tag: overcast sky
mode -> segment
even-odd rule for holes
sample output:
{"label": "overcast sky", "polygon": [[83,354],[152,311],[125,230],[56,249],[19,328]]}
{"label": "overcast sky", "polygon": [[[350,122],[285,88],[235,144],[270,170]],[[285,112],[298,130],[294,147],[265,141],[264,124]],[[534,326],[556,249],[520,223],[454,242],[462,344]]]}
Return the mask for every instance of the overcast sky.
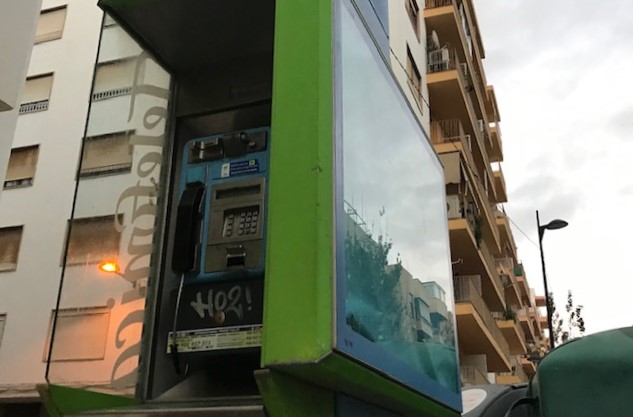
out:
{"label": "overcast sky", "polygon": [[502,165],[509,193],[509,203],[504,206],[512,220],[529,236],[530,241],[515,226],[514,234],[530,285],[543,294],[535,215],[535,209],[540,211],[542,224],[559,217],[571,223],[566,229],[545,232],[544,245],[549,285],[559,309],[564,306],[567,290],[573,291],[575,303],[583,304],[587,333],[633,325],[632,298],[633,290],[633,0],[475,0],[476,8],[486,53],[485,66],[489,85],[494,85],[502,119],[501,126],[505,160]]}

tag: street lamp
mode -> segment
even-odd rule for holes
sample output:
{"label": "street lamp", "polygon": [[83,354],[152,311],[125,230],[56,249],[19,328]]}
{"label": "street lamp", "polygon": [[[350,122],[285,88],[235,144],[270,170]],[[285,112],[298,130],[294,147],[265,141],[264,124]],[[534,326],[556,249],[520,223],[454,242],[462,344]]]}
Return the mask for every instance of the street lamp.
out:
{"label": "street lamp", "polygon": [[555,344],[553,331],[551,302],[547,282],[545,263],[542,242],[545,230],[554,230],[561,229],[569,225],[565,220],[556,219],[545,225],[540,225],[539,213],[536,209],[536,215],[539,238],[539,243],[542,267],[542,271],[546,301],[547,318],[549,330],[549,334],[550,350],[555,348]]}

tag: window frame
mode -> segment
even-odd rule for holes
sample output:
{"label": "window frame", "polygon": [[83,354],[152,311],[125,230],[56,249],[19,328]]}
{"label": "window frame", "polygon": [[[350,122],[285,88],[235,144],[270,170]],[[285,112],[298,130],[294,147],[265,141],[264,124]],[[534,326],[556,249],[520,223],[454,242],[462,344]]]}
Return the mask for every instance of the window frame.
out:
{"label": "window frame", "polygon": [[134,65],[135,57],[125,57],[118,59],[114,59],[97,63],[95,67],[93,85],[93,89],[91,97],[91,102],[96,102],[122,96],[131,95],[133,86],[132,87],[133,80],[129,86],[122,86],[117,88],[100,91],[95,91],[98,89],[97,76],[98,78],[99,69],[112,65],[123,64],[130,62]]}
{"label": "window frame", "polygon": [[420,8],[416,0],[405,0],[405,8],[415,34],[418,41],[420,41]]}
{"label": "window frame", "polygon": [[408,44],[407,44],[406,48],[407,52],[407,63],[406,70],[408,81],[407,83],[413,95],[419,110],[424,115],[423,106],[423,92],[422,94],[423,82],[422,73],[421,73]]}
{"label": "window frame", "polygon": [[[8,226],[0,228],[0,232],[10,230],[19,230],[19,237],[17,241],[17,247],[15,253],[15,258],[13,262],[13,267],[3,267],[1,262],[0,265],[0,273],[7,272],[12,272],[17,270],[21,245],[24,231],[24,225],[17,225],[15,226]],[[4,255],[4,252],[0,252],[0,254]]]}
{"label": "window frame", "polygon": [[7,166],[7,173],[8,175],[11,164],[11,158],[15,151],[26,151],[30,149],[35,149],[35,152],[33,168],[33,172],[31,177],[18,178],[13,180],[7,180],[6,175],[3,184],[3,190],[8,190],[28,187],[33,186],[35,174],[37,169],[37,165],[39,158],[39,153],[40,147],[39,143],[34,145],[29,145],[20,147],[12,148]]}
{"label": "window frame", "polygon": [[[118,235],[118,243],[116,251],[117,255],[120,251],[121,245],[121,232],[117,230],[114,225],[117,224],[123,224],[123,214],[107,214],[105,215],[101,215],[89,217],[73,218],[67,220],[66,235],[65,243],[63,247],[60,262],[60,266],[62,266],[71,267],[86,265],[93,265],[102,262],[105,258],[96,258],[93,260],[85,259],[79,260],[75,259],[71,259],[70,255],[71,241],[73,232],[72,228],[74,223],[85,223],[89,223],[90,220],[111,218],[112,222],[112,228]],[[113,256],[107,256],[108,259]]]}
{"label": "window frame", "polygon": [[54,76],[54,72],[45,73],[29,76],[25,79],[25,89],[27,83],[32,80],[49,77],[51,78],[50,87],[47,98],[39,100],[33,101],[21,102],[19,108],[19,115],[36,112],[48,110],[52,93],[55,78]]}
{"label": "window frame", "polygon": [[111,308],[105,305],[101,306],[77,307],[54,309],[51,312],[45,345],[42,358],[43,363],[49,361],[49,354],[54,353],[51,347],[51,343],[55,344],[55,339],[51,336],[55,327],[55,337],[60,336],[58,331],[60,322],[59,319],[65,317],[107,315],[107,323],[104,330],[103,345],[102,353],[93,356],[77,358],[59,358],[51,357],[49,362],[73,362],[94,361],[105,360],[107,349],[107,340],[110,329],[111,313]]}
{"label": "window frame", "polygon": [[[131,130],[122,130],[99,135],[88,136],[84,137],[82,151],[78,162],[77,179],[84,179],[99,178],[101,177],[113,175],[126,174],[131,172],[133,163],[134,146],[129,139],[137,131],[133,129]],[[128,151],[130,156],[130,162],[123,164],[116,164],[93,168],[89,172],[83,171],[84,157],[86,150],[86,142],[105,140],[122,134],[127,140]]]}
{"label": "window frame", "polygon": [[[36,32],[34,41],[34,45],[36,45],[60,39],[63,37],[68,10],[68,3],[63,5],[57,6],[46,9],[40,11],[38,18],[38,24],[36,28]],[[42,16],[46,14],[55,12],[60,10],[65,10],[64,16],[61,27],[58,34],[55,31],[53,35],[48,35],[48,37],[44,37],[39,39],[37,37],[37,27],[39,27],[39,20]]]}

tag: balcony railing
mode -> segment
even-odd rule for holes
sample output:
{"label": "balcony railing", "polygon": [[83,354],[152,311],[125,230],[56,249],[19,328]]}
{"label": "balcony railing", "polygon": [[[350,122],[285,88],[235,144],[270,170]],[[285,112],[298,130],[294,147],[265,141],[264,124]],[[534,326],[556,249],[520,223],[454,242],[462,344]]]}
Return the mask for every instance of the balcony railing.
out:
{"label": "balcony railing", "polygon": [[504,321],[513,320],[516,330],[519,335],[520,339],[526,342],[526,337],[518,318],[518,313],[510,310],[505,311],[507,312],[491,312],[495,320]]}
{"label": "balcony railing", "polygon": [[425,8],[428,8],[427,9],[440,7],[449,6],[453,4],[453,0],[426,0],[425,3]]}
{"label": "balcony railing", "polygon": [[122,87],[99,92],[97,92],[92,95],[92,101],[99,101],[130,94],[132,91],[132,87]]}
{"label": "balcony railing", "polygon": [[461,366],[461,377],[462,385],[484,385],[489,384],[488,378],[484,372],[477,368],[472,366]]}
{"label": "balcony railing", "polygon": [[518,318],[520,319],[524,318],[528,325],[531,334],[531,338],[537,338],[538,334],[536,333],[529,314],[529,307],[523,307],[517,311]]}
{"label": "balcony railing", "polygon": [[47,110],[49,106],[49,99],[32,102],[21,104],[19,110],[19,114],[23,114],[37,112]]}
{"label": "balcony railing", "polygon": [[529,378],[523,369],[521,362],[522,356],[511,356],[510,361],[512,368],[512,372],[499,373],[499,375],[504,376],[517,376],[520,380],[525,382],[529,381]]}
{"label": "balcony railing", "polygon": [[444,48],[429,51],[427,59],[427,73],[434,73],[452,70],[454,70],[461,66],[455,50],[448,47],[442,47]]}
{"label": "balcony railing", "polygon": [[490,269],[493,283],[496,288],[500,294],[504,295],[504,288],[502,284],[501,279],[496,269],[495,264],[496,266],[494,259],[491,254],[485,242],[482,240],[479,244],[479,249],[484,259],[487,263]]}
{"label": "balcony railing", "polygon": [[459,276],[454,278],[455,303],[463,302],[470,303],[477,312],[505,356],[510,358],[510,352],[509,347],[501,331],[497,326],[496,322],[478,290],[470,277],[461,277]]}

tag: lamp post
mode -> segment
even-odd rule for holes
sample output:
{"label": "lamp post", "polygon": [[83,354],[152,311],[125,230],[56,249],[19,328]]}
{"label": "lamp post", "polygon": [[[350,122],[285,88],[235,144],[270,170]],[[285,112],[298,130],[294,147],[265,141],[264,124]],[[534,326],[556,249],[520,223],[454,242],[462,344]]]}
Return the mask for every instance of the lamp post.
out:
{"label": "lamp post", "polygon": [[555,344],[553,331],[551,302],[548,288],[543,248],[542,242],[545,230],[555,230],[565,228],[568,224],[566,221],[558,219],[552,221],[545,225],[540,225],[539,213],[536,209],[536,215],[539,238],[539,243],[541,259],[544,288],[546,300],[547,319],[548,323],[549,333],[550,350],[555,348]]}

